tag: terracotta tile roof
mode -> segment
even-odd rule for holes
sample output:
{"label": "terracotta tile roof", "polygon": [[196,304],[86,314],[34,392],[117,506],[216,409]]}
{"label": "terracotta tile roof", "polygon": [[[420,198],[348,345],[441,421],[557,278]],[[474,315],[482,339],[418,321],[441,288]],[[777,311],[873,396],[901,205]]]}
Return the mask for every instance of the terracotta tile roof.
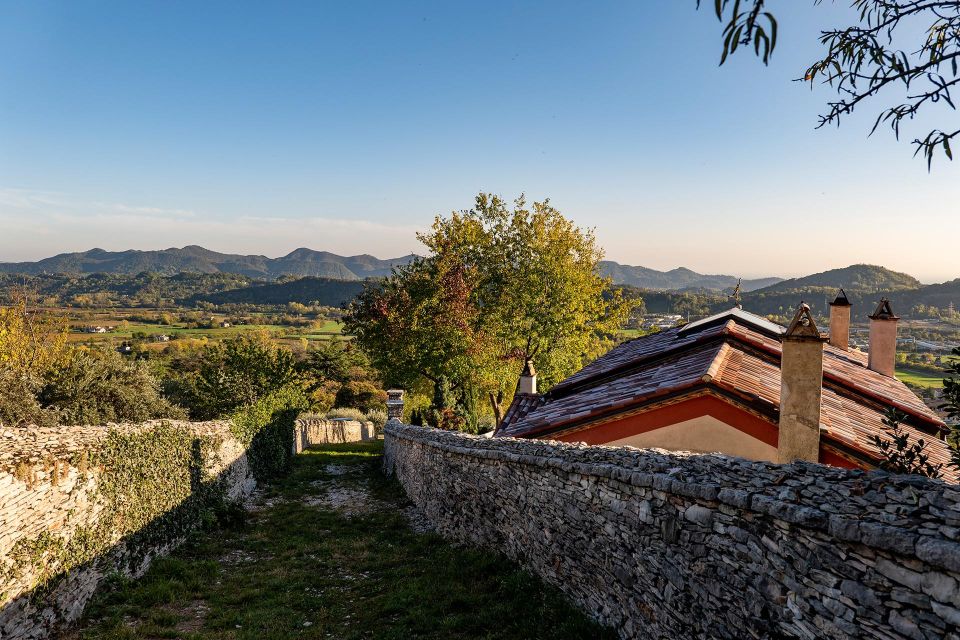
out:
{"label": "terracotta tile roof", "polygon": [[[696,389],[711,388],[734,397],[777,422],[780,398],[780,342],[766,320],[753,324],[743,311],[686,331],[677,328],[622,343],[543,395],[520,394],[513,402],[497,434],[518,437],[536,437],[640,407],[667,396],[681,395]],[[881,433],[884,410],[892,404],[911,416],[903,427],[912,433],[912,438],[925,438],[932,462],[945,462],[949,457],[948,447],[933,434],[944,428],[943,422],[901,382],[868,369],[866,354],[824,346],[824,385],[821,426],[825,442],[873,459],[879,454],[872,437]]]}
{"label": "terracotta tile roof", "polygon": [[[542,405],[544,401],[544,397],[540,394],[518,393],[515,394],[512,402],[502,420],[502,424],[518,423],[532,410]],[[496,435],[501,435],[499,430]]]}
{"label": "terracotta tile roof", "polygon": [[[710,365],[716,358],[721,345],[713,344],[689,352],[624,376],[611,378],[602,383],[583,388],[579,392],[555,399],[550,399],[549,395],[540,397],[539,407],[532,411],[519,409],[515,415],[524,415],[510,421],[510,410],[497,434],[508,436],[524,436],[558,425],[604,414],[616,409],[631,406],[639,400],[645,400],[699,383]],[[531,401],[528,396],[520,399],[519,403],[527,407]]]}

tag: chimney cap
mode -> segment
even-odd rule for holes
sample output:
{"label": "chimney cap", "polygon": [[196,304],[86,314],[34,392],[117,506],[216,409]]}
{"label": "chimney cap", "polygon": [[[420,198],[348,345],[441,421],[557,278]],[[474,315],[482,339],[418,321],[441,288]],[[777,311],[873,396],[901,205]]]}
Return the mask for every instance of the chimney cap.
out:
{"label": "chimney cap", "polygon": [[822,342],[826,341],[817,327],[809,306],[801,301],[792,320],[783,336],[783,340],[819,341]]}
{"label": "chimney cap", "polygon": [[839,290],[837,295],[833,302],[830,303],[830,306],[852,306],[852,305],[847,297],[843,288],[841,287]]}
{"label": "chimney cap", "polygon": [[520,376],[532,377],[537,375],[535,368],[533,364],[532,358],[527,358],[525,361],[525,366]]}
{"label": "chimney cap", "polygon": [[872,320],[899,320],[899,317],[894,314],[889,300],[884,296],[879,302],[877,307],[873,314],[868,317]]}

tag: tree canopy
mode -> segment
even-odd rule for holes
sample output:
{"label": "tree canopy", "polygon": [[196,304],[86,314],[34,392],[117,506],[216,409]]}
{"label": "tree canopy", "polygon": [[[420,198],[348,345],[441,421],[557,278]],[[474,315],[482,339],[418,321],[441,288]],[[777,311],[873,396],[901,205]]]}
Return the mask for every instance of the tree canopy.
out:
{"label": "tree canopy", "polygon": [[[819,82],[833,89],[839,98],[828,103],[819,120],[818,128],[831,124],[838,125],[859,106],[882,99],[890,101],[876,116],[871,133],[881,126],[888,126],[899,140],[902,126],[913,120],[922,111],[941,121],[941,125],[919,135],[913,141],[916,155],[921,153],[929,165],[939,151],[952,160],[951,142],[960,132],[951,90],[960,80],[960,0],[849,0],[859,19],[855,24],[822,31],[819,39],[823,49],[821,57],[811,63],[798,79],[812,84]],[[773,14],[766,10],[770,0],[713,0],[716,16],[724,23],[721,65],[737,50],[750,49],[767,64],[777,44],[778,24]]]}
{"label": "tree canopy", "polygon": [[468,404],[481,395],[492,395],[496,412],[501,398],[511,395],[526,359],[532,359],[546,387],[561,380],[612,345],[613,335],[628,318],[631,304],[600,275],[599,264],[602,254],[591,231],[580,229],[545,200],[528,206],[522,195],[511,205],[498,196],[480,193],[472,209],[437,218],[429,232],[418,236],[429,250],[429,256],[399,268],[383,282],[369,285],[353,304],[344,322],[390,384],[413,388],[425,379],[439,386],[447,386]]}

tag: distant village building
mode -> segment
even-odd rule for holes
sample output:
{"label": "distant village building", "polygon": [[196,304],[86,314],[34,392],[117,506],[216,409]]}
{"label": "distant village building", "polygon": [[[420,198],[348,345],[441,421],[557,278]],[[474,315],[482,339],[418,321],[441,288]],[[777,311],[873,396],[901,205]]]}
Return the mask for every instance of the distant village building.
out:
{"label": "distant village building", "polygon": [[158,334],[153,337],[154,342],[167,342],[170,340],[170,336],[165,334]]}
{"label": "distant village building", "polygon": [[227,328],[231,327],[231,323],[227,321],[223,321],[218,325],[223,328]]}
{"label": "distant village building", "polygon": [[924,438],[931,463],[946,463],[950,458],[946,425],[924,401],[894,376],[898,319],[885,298],[870,319],[870,355],[849,348],[851,306],[842,291],[831,306],[830,336],[821,334],[807,305],[801,305],[788,328],[736,307],[706,319],[625,342],[544,393],[536,393],[536,376],[529,367],[521,378],[516,395],[494,436],[506,436],[735,455],[749,459],[782,462],[806,460],[844,467],[875,468],[882,458],[874,436],[887,437],[882,422],[887,408],[894,407],[907,414],[903,426],[913,442]]}
{"label": "distant village building", "polygon": [[100,334],[107,333],[107,329],[102,326],[97,326],[93,327],[88,327],[83,330],[87,333]]}

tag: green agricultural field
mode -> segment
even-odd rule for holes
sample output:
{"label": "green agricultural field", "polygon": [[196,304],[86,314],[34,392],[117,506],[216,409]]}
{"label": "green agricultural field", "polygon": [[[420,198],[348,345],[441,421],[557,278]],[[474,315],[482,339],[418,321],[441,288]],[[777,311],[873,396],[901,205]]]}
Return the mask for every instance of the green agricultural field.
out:
{"label": "green agricultural field", "polygon": [[898,368],[896,372],[896,377],[906,383],[921,387],[934,388],[942,387],[944,375],[927,371],[923,371],[906,368]]}

